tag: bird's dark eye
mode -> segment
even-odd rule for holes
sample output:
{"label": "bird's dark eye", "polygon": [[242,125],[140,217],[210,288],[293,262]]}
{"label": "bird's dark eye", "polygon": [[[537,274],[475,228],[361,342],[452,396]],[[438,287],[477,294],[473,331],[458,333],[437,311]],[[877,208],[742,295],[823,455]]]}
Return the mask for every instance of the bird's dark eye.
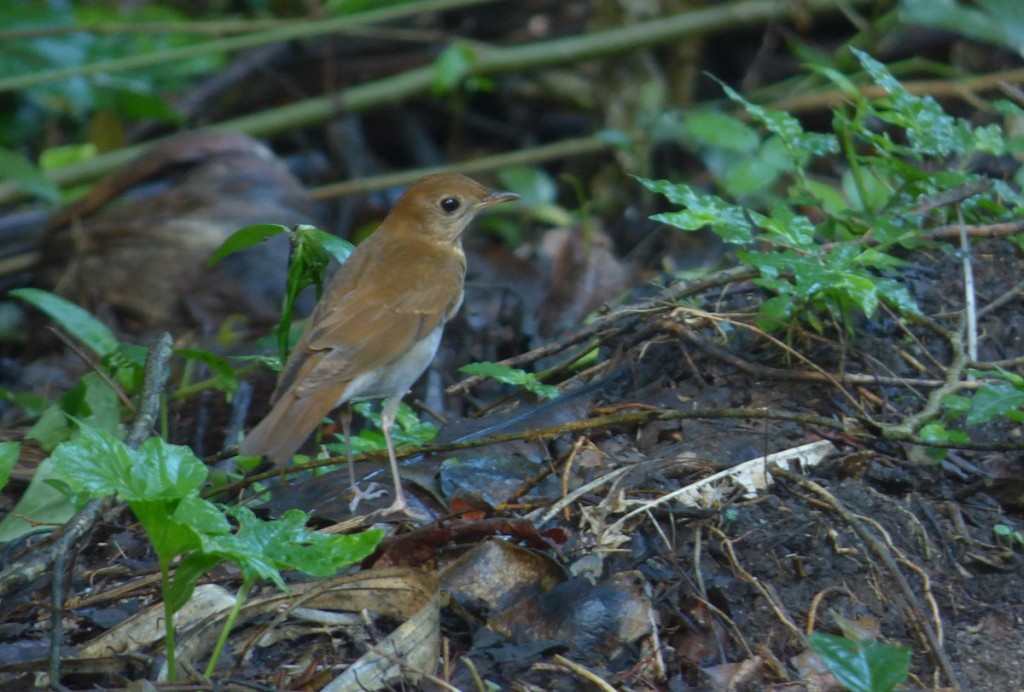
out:
{"label": "bird's dark eye", "polygon": [[459,200],[454,197],[445,197],[440,202],[440,208],[447,213],[453,213],[461,206]]}

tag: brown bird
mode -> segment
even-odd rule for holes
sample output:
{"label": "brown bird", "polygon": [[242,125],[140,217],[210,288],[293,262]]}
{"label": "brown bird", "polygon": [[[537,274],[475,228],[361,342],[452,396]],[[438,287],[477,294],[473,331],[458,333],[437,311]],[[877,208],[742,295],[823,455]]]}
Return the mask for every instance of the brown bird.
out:
{"label": "brown bird", "polygon": [[[444,173],[423,177],[408,188],[376,231],[359,244],[328,284],[284,368],[272,398],[272,409],[240,444],[240,454],[268,456],[275,464],[285,463],[329,412],[347,402],[368,399],[387,399],[380,416],[395,487],[392,512],[407,509],[390,431],[402,397],[428,366],[437,351],[444,325],[462,304],[466,261],[462,246],[462,234],[474,217],[485,208],[518,198],[516,194],[490,191],[462,174]],[[351,480],[357,500],[364,495],[356,485],[350,463]],[[347,424],[344,420],[346,444],[350,451]]]}

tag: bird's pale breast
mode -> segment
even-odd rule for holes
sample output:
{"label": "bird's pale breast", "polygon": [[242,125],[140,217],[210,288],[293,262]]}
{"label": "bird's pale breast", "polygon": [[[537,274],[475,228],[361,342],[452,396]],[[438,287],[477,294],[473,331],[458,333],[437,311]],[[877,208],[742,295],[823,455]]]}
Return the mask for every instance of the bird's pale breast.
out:
{"label": "bird's pale breast", "polygon": [[350,400],[387,398],[401,394],[408,390],[430,364],[439,346],[444,326],[443,321],[431,332],[418,341],[411,349],[392,363],[359,375],[353,379],[338,402],[338,406]]}

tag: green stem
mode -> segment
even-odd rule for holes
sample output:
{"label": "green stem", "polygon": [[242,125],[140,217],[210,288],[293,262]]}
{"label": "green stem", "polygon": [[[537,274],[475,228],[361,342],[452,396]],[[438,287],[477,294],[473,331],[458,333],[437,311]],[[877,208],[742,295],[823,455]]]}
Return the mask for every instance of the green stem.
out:
{"label": "green stem", "polygon": [[846,160],[850,168],[850,172],[861,201],[861,207],[867,210],[868,200],[868,192],[864,178],[865,173],[860,165],[853,139],[852,127],[852,123],[847,119],[841,126],[839,130],[839,136]]}
{"label": "green stem", "polygon": [[252,577],[244,577],[242,584],[236,596],[235,602],[226,620],[204,673],[207,678],[212,678],[215,668],[224,649],[229,635],[246,600],[253,583]]}
{"label": "green stem", "polygon": [[166,596],[170,593],[171,587],[169,561],[161,559],[160,564],[162,592],[164,596],[165,644],[167,664],[167,679],[170,683],[176,680],[176,655],[173,616],[174,614],[170,602]]}
{"label": "green stem", "polygon": [[[784,18],[791,13],[790,5],[776,0],[744,0],[704,8],[601,32],[480,51],[468,76],[486,76],[572,63],[613,56],[664,43],[679,42],[689,36],[725,31],[735,27]],[[333,93],[211,125],[210,130],[241,132],[257,137],[265,137],[281,131],[299,129],[328,121],[342,113],[362,112],[428,91],[435,80],[435,67],[431,64]],[[138,156],[146,145],[136,145],[47,172],[48,179],[62,186],[81,184],[113,170]],[[836,0],[806,0],[804,9],[810,13],[836,11]],[[16,183],[0,183],[0,203],[10,202],[25,193]],[[438,1],[402,6],[420,12],[445,4]],[[866,5],[871,0],[847,0],[850,6]],[[447,0],[450,6],[470,4],[470,0]],[[11,80],[0,80],[0,90],[9,86]],[[378,22],[385,9],[372,14]],[[371,13],[357,15],[368,23]],[[391,18],[399,17],[398,8],[393,8]]]}
{"label": "green stem", "polygon": [[124,71],[188,60],[201,56],[221,54],[259,46],[344,32],[348,29],[389,21],[415,14],[461,8],[493,1],[489,0],[424,0],[417,3],[402,5],[324,20],[312,20],[264,31],[199,44],[93,63],[41,73],[22,75],[0,80],[0,93],[11,91],[76,77]]}

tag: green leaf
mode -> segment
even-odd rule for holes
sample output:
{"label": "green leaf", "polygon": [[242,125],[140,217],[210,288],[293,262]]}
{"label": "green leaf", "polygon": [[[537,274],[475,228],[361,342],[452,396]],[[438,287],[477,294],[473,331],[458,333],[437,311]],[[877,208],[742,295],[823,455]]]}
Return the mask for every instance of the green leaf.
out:
{"label": "green leaf", "polygon": [[865,640],[856,641],[823,633],[813,633],[808,639],[812,649],[819,654],[838,681],[853,692],[888,692],[908,678],[911,652],[909,648]]}
{"label": "green leaf", "polygon": [[8,402],[22,409],[27,416],[32,417],[38,417],[52,405],[52,402],[44,397],[28,392],[19,392],[0,387],[0,400]]}
{"label": "green leaf", "polygon": [[20,443],[13,441],[0,442],[0,491],[5,487],[9,479],[10,473],[20,456]]}
{"label": "green leaf", "polygon": [[76,386],[64,394],[57,403],[48,408],[26,434],[27,438],[37,440],[45,451],[51,450],[59,444],[70,438],[77,429],[73,421],[77,421],[102,430],[113,432],[118,429],[120,418],[120,403],[116,394],[107,382],[96,372],[85,374]]}
{"label": "green leaf", "polygon": [[371,554],[384,535],[381,530],[372,530],[353,535],[327,535],[307,529],[308,515],[296,509],[288,510],[281,518],[271,521],[260,520],[249,508],[236,507],[226,509],[239,523],[238,533],[227,535],[202,535],[203,553],[215,554],[236,563],[246,579],[268,579],[287,592],[287,587],[280,575],[280,569],[296,569],[312,576],[330,576],[342,567],[358,562]]}
{"label": "green leaf", "polygon": [[[967,425],[977,425],[1002,416],[1008,417],[1012,414],[1020,414],[1024,404],[1024,391],[1008,382],[996,382],[989,384],[984,384],[976,392],[971,400],[971,407],[966,419]],[[1019,416],[1014,418],[1019,420]]]}
{"label": "green leaf", "polygon": [[793,153],[803,156],[819,157],[839,152],[838,139],[833,135],[805,132],[798,119],[789,113],[764,108],[748,101],[737,92],[723,82],[719,82],[725,92],[730,99],[739,104],[756,120],[761,123],[771,132],[779,136]]}
{"label": "green leaf", "polygon": [[57,446],[52,456],[59,472],[76,492],[83,492],[95,497],[115,494],[127,502],[152,502],[177,501],[198,490],[207,476],[207,469],[188,447],[169,444],[158,438],[149,438],[136,450],[132,450],[112,434],[83,425],[77,438]]}
{"label": "green leaf", "polygon": [[133,457],[127,446],[113,435],[88,426],[82,426],[78,438],[58,444],[51,457],[57,471],[74,491],[94,497],[101,497],[118,494],[129,497],[134,495],[125,491],[133,475]]}
{"label": "green leaf", "polygon": [[[135,454],[135,461],[132,482],[126,486],[132,489],[140,499],[158,499],[167,500],[184,498],[201,487],[208,474],[208,469],[187,446],[169,444],[160,438],[152,437],[143,442]],[[127,494],[124,499],[131,499]]]}
{"label": "green leaf", "polygon": [[489,377],[503,383],[524,388],[543,399],[551,399],[556,397],[559,391],[556,386],[544,384],[537,379],[536,375],[498,363],[488,362],[479,362],[465,365],[458,370],[465,374]]}
{"label": "green leaf", "polygon": [[225,560],[221,555],[198,552],[192,552],[179,562],[175,568],[171,588],[164,595],[172,613],[177,612],[190,600],[199,578]]}
{"label": "green leaf", "polygon": [[300,293],[309,286],[315,286],[317,297],[319,298],[325,278],[331,255],[337,256],[337,252],[345,253],[351,246],[341,240],[327,234],[312,226],[303,224],[295,227],[288,233],[291,246],[291,254],[288,270],[286,289],[280,318],[276,328],[276,333],[278,340],[279,356],[282,362],[286,362],[291,341],[290,339],[295,303]]}
{"label": "green leaf", "polygon": [[971,409],[971,399],[967,397],[958,395],[946,395],[941,398],[941,403],[944,409],[953,415],[960,415],[965,414]]}
{"label": "green leaf", "polygon": [[0,148],[0,171],[2,171],[2,177],[16,184],[26,191],[51,202],[56,202],[60,200],[60,188],[42,173],[26,158],[17,152]]}
{"label": "green leaf", "polygon": [[257,245],[274,236],[288,231],[288,227],[276,224],[256,224],[239,229],[233,233],[214,251],[206,262],[206,266],[212,266],[230,255]]}
{"label": "green leaf", "polygon": [[788,295],[778,295],[762,301],[759,310],[758,326],[766,331],[773,332],[792,321],[796,306],[794,299]]}
{"label": "green leaf", "polygon": [[942,423],[936,422],[925,424],[919,431],[919,435],[924,441],[936,444],[947,445],[961,443],[966,443],[970,441],[970,437],[963,431],[947,429]]}
{"label": "green leaf", "polygon": [[727,202],[719,197],[711,195],[699,195],[690,186],[683,184],[674,184],[664,180],[652,180],[637,178],[648,189],[663,194],[671,201],[686,207],[684,211],[663,213],[652,216],[651,219],[689,231],[699,230],[708,226],[727,243],[744,244],[752,241],[755,229],[753,224],[763,222],[764,216]]}
{"label": "green leaf", "polygon": [[201,548],[200,534],[189,524],[176,518],[171,512],[177,503],[164,500],[134,500],[127,503],[149,538],[160,563],[167,566],[174,557]]}
{"label": "green leaf", "polygon": [[755,151],[760,143],[760,137],[754,128],[730,115],[712,110],[699,110],[687,114],[684,123],[687,134],[705,145],[734,152],[747,153]]}
{"label": "green leaf", "polygon": [[721,181],[727,193],[735,198],[739,198],[770,191],[782,174],[794,170],[796,164],[781,138],[771,135],[753,155],[740,157],[728,165],[721,176]]}
{"label": "green leaf", "polygon": [[141,345],[121,343],[115,351],[103,357],[101,363],[104,368],[121,386],[129,394],[138,394],[141,390],[144,378],[145,365],[148,358],[149,350]]}
{"label": "green leaf", "polygon": [[519,194],[523,202],[531,206],[553,204],[557,203],[558,186],[554,179],[546,171],[536,166],[508,166],[499,170],[498,176],[503,188]]}
{"label": "green leaf", "polygon": [[456,43],[446,48],[434,62],[434,78],[431,87],[432,94],[439,96],[450,94],[458,87],[469,74],[477,59],[474,51],[468,45]]}
{"label": "green leaf", "polygon": [[14,540],[42,525],[59,526],[72,517],[76,508],[68,497],[51,483],[57,476],[52,460],[47,458],[37,467],[28,487],[11,510],[0,521],[0,545]]}
{"label": "green leaf", "polygon": [[70,335],[98,355],[107,356],[117,349],[119,342],[110,330],[101,322],[80,307],[50,292],[34,288],[22,288],[9,291],[8,295],[24,300],[52,318]]}
{"label": "green leaf", "polygon": [[[216,376],[211,380],[203,383],[204,389],[214,389],[224,392],[229,400],[238,388],[239,382],[238,375],[228,358],[200,349],[175,349],[175,355],[190,360],[205,364]],[[183,390],[179,390],[174,395],[174,399],[189,393]]]}
{"label": "green leaf", "polygon": [[[431,441],[437,435],[438,427],[432,423],[421,421],[415,411],[407,404],[401,401],[396,415],[395,424],[391,432],[393,441],[396,446],[408,446],[419,447]],[[364,428],[355,436],[351,438],[352,452],[358,453],[382,450],[386,448],[386,443],[380,429],[380,415],[373,410],[373,402],[365,401],[354,404],[354,411],[373,424],[377,429]],[[333,451],[336,449],[343,454],[344,446],[331,444],[329,448]],[[343,436],[339,434],[334,437],[343,443]]]}
{"label": "green leaf", "polygon": [[232,528],[226,516],[219,506],[201,497],[196,493],[191,491],[176,504],[172,517],[175,521],[189,526],[199,534],[217,535],[230,533]]}
{"label": "green leaf", "polygon": [[806,216],[794,213],[789,207],[782,204],[777,204],[773,207],[770,217],[762,221],[766,238],[772,242],[780,243],[787,247],[798,248],[808,248],[814,246],[817,229],[813,223]]}
{"label": "green leaf", "polygon": [[86,161],[94,158],[97,154],[97,147],[91,143],[82,143],[51,147],[42,151],[39,158],[40,168],[45,171],[53,170],[61,167]]}
{"label": "green leaf", "polygon": [[340,264],[343,264],[351,254],[355,246],[349,241],[310,225],[301,225],[296,228],[296,232],[304,234],[307,240],[313,240],[336,261]]}

